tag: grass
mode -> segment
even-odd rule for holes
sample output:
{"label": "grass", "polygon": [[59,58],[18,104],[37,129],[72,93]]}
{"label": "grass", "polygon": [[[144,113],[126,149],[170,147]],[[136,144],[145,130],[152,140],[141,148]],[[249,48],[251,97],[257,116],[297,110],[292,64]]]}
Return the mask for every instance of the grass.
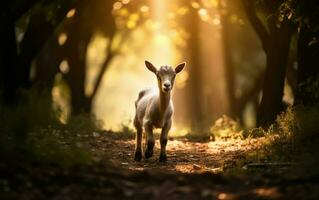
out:
{"label": "grass", "polygon": [[266,162],[279,163],[292,163],[288,175],[292,176],[307,177],[315,177],[319,175],[319,170],[317,167],[319,163],[319,145],[318,147],[319,139],[318,135],[319,133],[319,125],[318,121],[319,117],[319,106],[309,106],[297,105],[299,106],[290,107],[283,113],[279,115],[276,121],[267,131],[260,128],[249,130],[249,137],[254,137],[254,135],[267,137],[268,143],[258,150],[250,153],[240,160],[238,162],[238,166],[242,166],[248,163],[262,163]]}
{"label": "grass", "polygon": [[80,134],[98,128],[91,119],[86,116],[79,116],[72,118],[69,123],[65,125],[60,122],[52,108],[51,94],[47,91],[40,93],[36,90],[32,89],[28,92],[22,91],[21,94],[22,99],[19,104],[14,107],[10,107],[0,106],[0,146],[1,162],[11,166],[22,163],[54,164],[66,167],[76,165],[88,164],[90,161],[90,157],[80,141],[75,138]]}

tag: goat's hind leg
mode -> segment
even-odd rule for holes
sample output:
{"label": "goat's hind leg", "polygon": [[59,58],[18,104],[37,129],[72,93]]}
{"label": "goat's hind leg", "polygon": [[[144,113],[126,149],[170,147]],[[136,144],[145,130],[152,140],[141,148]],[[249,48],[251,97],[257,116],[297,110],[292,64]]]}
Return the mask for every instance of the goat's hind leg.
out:
{"label": "goat's hind leg", "polygon": [[136,129],[136,144],[134,160],[137,161],[141,161],[142,157],[142,136],[143,130],[142,126],[139,122],[136,116],[134,120],[134,125]]}
{"label": "goat's hind leg", "polygon": [[153,134],[153,128],[151,124],[152,123],[147,122],[144,124],[144,128],[147,135],[147,147],[145,153],[145,158],[149,158],[153,156],[153,150],[155,143],[154,137]]}

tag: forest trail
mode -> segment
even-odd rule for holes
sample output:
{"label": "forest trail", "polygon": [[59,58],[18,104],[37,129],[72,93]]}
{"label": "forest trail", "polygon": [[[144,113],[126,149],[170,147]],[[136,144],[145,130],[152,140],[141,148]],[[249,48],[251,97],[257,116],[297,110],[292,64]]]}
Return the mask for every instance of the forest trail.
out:
{"label": "forest trail", "polygon": [[88,166],[76,166],[69,168],[63,168],[52,165],[39,166],[32,164],[26,165],[22,163],[14,168],[6,168],[5,164],[0,165],[0,199],[53,199],[57,200],[72,199],[80,200],[93,199],[131,199],[180,200],[217,199],[221,200],[246,199],[319,199],[319,180],[296,177],[284,177],[281,169],[277,168],[270,170],[259,170],[251,171],[238,167],[246,163],[245,154],[255,153],[267,142],[266,138],[246,139],[233,139],[199,142],[182,139],[170,139],[167,146],[168,162],[164,163],[158,163],[159,145],[157,140],[153,157],[147,160],[143,159],[140,163],[133,160],[134,150],[134,140],[132,136],[125,138],[104,132],[94,132],[79,136],[90,150],[94,161]]}
{"label": "forest trail", "polygon": [[159,139],[156,140],[153,157],[147,159],[143,158],[141,162],[134,161],[134,152],[135,140],[131,138],[129,139],[115,139],[107,135],[109,134],[101,134],[96,132],[90,140],[90,148],[95,159],[104,161],[108,163],[112,163],[116,166],[122,166],[123,168],[135,171],[140,171],[153,169],[172,172],[193,173],[201,173],[206,172],[219,173],[223,171],[223,169],[231,166],[242,159],[245,154],[258,150],[266,141],[266,139],[262,137],[260,138],[242,139],[236,138],[220,139],[216,141],[193,141],[183,138],[170,138],[167,145],[167,151],[168,161],[165,163],[160,163],[158,160],[160,148]]}

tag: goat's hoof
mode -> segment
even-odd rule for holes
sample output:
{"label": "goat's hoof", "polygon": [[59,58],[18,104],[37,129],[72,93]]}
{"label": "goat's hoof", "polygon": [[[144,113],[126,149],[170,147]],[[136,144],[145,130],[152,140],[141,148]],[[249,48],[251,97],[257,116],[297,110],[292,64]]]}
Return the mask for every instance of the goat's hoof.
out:
{"label": "goat's hoof", "polygon": [[146,159],[152,157],[153,155],[153,150],[146,149],[145,153],[145,157]]}
{"label": "goat's hoof", "polygon": [[142,152],[140,151],[136,151],[135,153],[134,160],[137,161],[141,161],[142,157]]}
{"label": "goat's hoof", "polygon": [[160,162],[166,162],[167,161],[167,157],[166,154],[160,154],[159,161]]}

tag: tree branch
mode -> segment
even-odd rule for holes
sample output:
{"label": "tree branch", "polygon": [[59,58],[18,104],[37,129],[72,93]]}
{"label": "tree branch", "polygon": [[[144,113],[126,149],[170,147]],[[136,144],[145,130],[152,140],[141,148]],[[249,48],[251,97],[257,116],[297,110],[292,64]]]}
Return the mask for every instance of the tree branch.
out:
{"label": "tree branch", "polygon": [[269,49],[268,40],[269,42],[269,34],[266,28],[256,14],[255,7],[254,9],[253,2],[250,0],[241,0],[243,6],[248,19],[261,41],[263,46],[263,49],[267,52]]}
{"label": "tree branch", "polygon": [[109,50],[109,54],[106,59],[102,65],[102,68],[97,78],[97,80],[94,87],[92,94],[90,97],[91,98],[93,98],[96,94],[99,87],[102,81],[103,76],[105,72],[108,67],[110,62],[113,58],[115,54],[110,51],[110,46],[112,45],[109,45],[108,52]]}
{"label": "tree branch", "polygon": [[[95,85],[91,96],[89,97],[92,98],[95,96],[100,85],[104,74],[109,65],[109,64],[114,57],[119,54],[119,50],[112,50],[112,45],[114,37],[114,34],[113,37],[109,44],[107,49],[108,55],[106,59],[102,65],[102,68],[97,78],[96,84]],[[126,38],[120,42],[119,46],[122,46],[129,38],[128,33],[129,35],[129,31],[125,31],[122,38]]]}

